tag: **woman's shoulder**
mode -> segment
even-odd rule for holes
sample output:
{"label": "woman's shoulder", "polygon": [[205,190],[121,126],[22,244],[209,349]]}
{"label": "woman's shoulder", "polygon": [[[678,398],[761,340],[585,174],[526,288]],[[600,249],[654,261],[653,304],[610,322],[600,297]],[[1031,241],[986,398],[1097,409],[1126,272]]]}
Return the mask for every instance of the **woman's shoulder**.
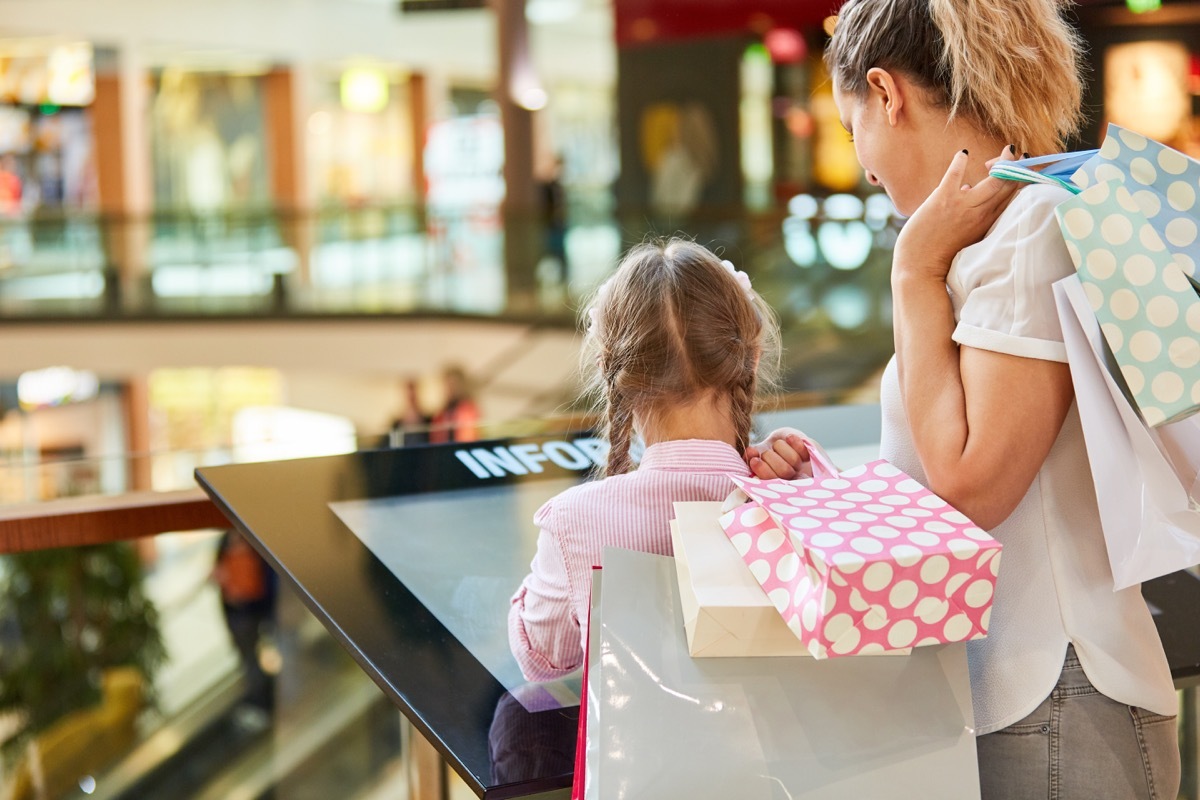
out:
{"label": "woman's shoulder", "polygon": [[1054,186],[1034,184],[1024,186],[1015,196],[988,233],[981,241],[964,249],[954,265],[960,281],[966,284],[1009,276],[1014,268],[1020,270],[1027,266],[1046,273],[1049,261],[1064,261],[1063,269],[1049,269],[1050,274],[1063,272],[1070,263],[1055,212],[1058,205],[1074,196],[1068,190]]}
{"label": "woman's shoulder", "polygon": [[1015,239],[1027,236],[1031,233],[1052,228],[1057,229],[1055,210],[1059,205],[1073,196],[1069,191],[1060,187],[1041,184],[1030,184],[1024,186],[1016,193],[1006,209],[1002,213],[984,241],[996,245],[1004,243],[1012,243]]}
{"label": "woman's shoulder", "polygon": [[1032,210],[1048,210],[1052,211],[1061,203],[1074,197],[1073,193],[1063,187],[1044,184],[1027,184],[1016,193],[1012,203],[1017,209]]}

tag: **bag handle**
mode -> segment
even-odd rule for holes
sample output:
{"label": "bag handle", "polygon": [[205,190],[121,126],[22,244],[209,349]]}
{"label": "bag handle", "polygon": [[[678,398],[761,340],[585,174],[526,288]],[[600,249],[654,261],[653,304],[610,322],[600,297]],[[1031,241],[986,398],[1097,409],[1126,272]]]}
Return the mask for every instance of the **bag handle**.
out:
{"label": "bag handle", "polygon": [[828,478],[835,477],[840,473],[832,460],[820,445],[807,436],[801,435],[801,439],[804,443],[810,455],[810,462],[813,467],[813,478]]}
{"label": "bag handle", "polygon": [[1003,163],[1013,164],[1024,167],[1043,167],[1037,172],[1041,175],[1063,178],[1068,178],[1080,167],[1099,153],[1099,148],[1058,154],[1052,154],[1005,162],[998,162],[997,166]]}
{"label": "bag handle", "polygon": [[1082,188],[1069,179],[1077,170],[1099,153],[1098,149],[1092,149],[1067,153],[1038,156],[1014,161],[1002,160],[993,165],[989,172],[990,176],[1000,179],[1028,183],[1054,185],[1078,195]]}

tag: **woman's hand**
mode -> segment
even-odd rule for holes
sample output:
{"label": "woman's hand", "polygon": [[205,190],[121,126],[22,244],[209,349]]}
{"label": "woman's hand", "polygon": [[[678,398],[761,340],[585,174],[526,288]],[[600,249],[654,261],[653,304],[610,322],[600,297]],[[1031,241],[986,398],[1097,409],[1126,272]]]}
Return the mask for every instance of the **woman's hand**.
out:
{"label": "woman's hand", "polygon": [[[905,223],[896,243],[893,273],[893,280],[912,277],[944,282],[954,258],[962,249],[981,240],[997,219],[1021,184],[988,176],[972,187],[965,180],[969,159],[965,150],[956,154],[938,187]],[[999,157],[985,163],[988,169],[999,160],[1010,160],[1016,156],[1010,146],[1004,149]]]}
{"label": "woman's hand", "polygon": [[792,428],[781,428],[774,431],[762,442],[747,448],[744,457],[753,474],[760,479],[769,479],[778,478],[786,480],[809,477],[813,475],[808,449],[804,441],[804,433]]}

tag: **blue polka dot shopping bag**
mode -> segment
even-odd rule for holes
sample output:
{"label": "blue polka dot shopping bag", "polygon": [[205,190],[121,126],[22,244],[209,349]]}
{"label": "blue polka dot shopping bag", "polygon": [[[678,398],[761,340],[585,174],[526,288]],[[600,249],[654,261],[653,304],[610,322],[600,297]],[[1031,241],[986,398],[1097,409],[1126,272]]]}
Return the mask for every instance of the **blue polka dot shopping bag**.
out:
{"label": "blue polka dot shopping bag", "polygon": [[[1130,396],[1145,422],[1153,428],[1200,412],[1200,233],[1200,163],[1166,146],[1112,124],[1100,150],[996,164],[991,173],[997,177],[1060,185],[1078,194],[1056,209],[1061,229],[1092,308]],[[1063,175],[1078,166],[1068,180]]]}
{"label": "blue polka dot shopping bag", "polygon": [[998,164],[992,171],[996,177],[1060,185],[1076,194],[1055,210],[1078,275],[1056,282],[1054,290],[1116,590],[1200,563],[1200,406],[1200,163],[1132,131],[1111,125],[1100,151]]}
{"label": "blue polka dot shopping bag", "polygon": [[1063,234],[1092,307],[1130,393],[1146,422],[1153,426],[1181,419],[1200,410],[1200,299],[1192,282],[1200,279],[1200,164],[1165,146],[1117,126],[1111,126],[1100,152],[1076,172],[1072,180],[1083,189],[1077,197],[1060,205],[1057,211]]}

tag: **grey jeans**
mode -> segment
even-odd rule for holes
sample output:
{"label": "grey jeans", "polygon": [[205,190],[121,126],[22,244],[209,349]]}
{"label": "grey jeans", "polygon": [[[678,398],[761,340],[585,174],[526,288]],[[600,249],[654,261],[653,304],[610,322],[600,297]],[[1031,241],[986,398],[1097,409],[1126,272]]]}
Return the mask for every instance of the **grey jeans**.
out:
{"label": "grey jeans", "polygon": [[1069,647],[1060,679],[1050,695],[1031,715],[1002,730],[977,738],[982,800],[1176,800],[1180,783],[1180,757],[1175,716],[1163,716],[1117,702],[1099,693],[1086,677],[1073,648]]}

